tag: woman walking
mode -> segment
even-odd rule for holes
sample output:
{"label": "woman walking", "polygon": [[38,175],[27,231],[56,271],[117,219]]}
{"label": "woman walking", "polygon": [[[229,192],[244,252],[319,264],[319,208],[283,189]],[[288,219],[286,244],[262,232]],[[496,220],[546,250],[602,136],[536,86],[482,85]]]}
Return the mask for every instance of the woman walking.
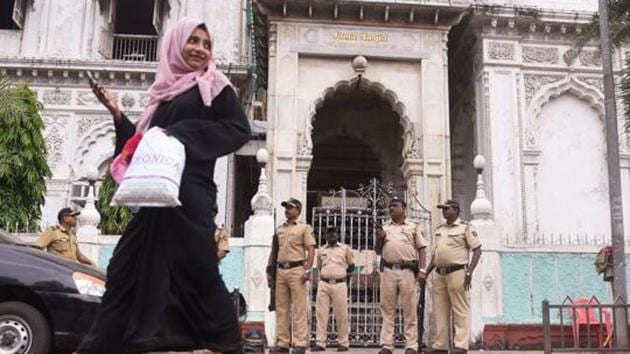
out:
{"label": "woman walking", "polygon": [[188,18],[177,22],[164,36],[155,82],[149,89],[150,100],[147,108],[135,125],[121,112],[114,98],[100,85],[92,83],[94,93],[113,115],[116,132],[115,158],[121,153],[126,142],[136,133],[142,133],[152,127],[159,127],[185,145],[186,161],[180,187],[181,208],[141,208],[127,227],[114,252],[107,271],[107,288],[92,328],[79,347],[78,353],[131,353],[155,351],[209,349],[216,352],[241,353],[241,338],[235,309],[218,271],[217,249],[213,236],[215,227],[211,212],[216,201],[216,188],[213,179],[216,158],[234,152],[248,140],[250,133],[248,121],[229,81],[216,67],[212,59],[212,43],[208,28],[202,21]]}

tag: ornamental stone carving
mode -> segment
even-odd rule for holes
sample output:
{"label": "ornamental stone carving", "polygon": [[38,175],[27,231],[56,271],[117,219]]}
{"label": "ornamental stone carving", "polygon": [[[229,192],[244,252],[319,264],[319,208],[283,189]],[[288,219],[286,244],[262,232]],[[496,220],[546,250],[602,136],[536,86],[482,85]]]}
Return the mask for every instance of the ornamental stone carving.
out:
{"label": "ornamental stone carving", "polygon": [[97,98],[96,97],[91,91],[86,91],[88,92],[79,92],[77,95],[77,105],[84,106],[91,106],[96,105],[99,103]]}
{"label": "ornamental stone carving", "polygon": [[85,117],[80,119],[77,125],[78,126],[77,133],[77,137],[80,137],[84,135],[90,127],[94,126],[97,123],[101,121],[106,120],[102,117]]}
{"label": "ornamental stone carving", "polygon": [[543,75],[529,74],[525,74],[524,77],[525,93],[525,97],[526,103],[528,106],[532,98],[541,87],[561,80],[565,76],[557,75]]}
{"label": "ornamental stone carving", "polygon": [[601,78],[585,77],[579,77],[579,81],[580,80],[592,86],[596,87],[599,91],[603,93],[604,92],[603,81]]}
{"label": "ornamental stone carving", "polygon": [[574,49],[569,49],[571,50],[567,50],[563,55],[563,59],[565,63],[569,66],[572,66],[576,59],[578,54],[577,55],[577,51]]}
{"label": "ornamental stone carving", "polygon": [[488,49],[488,56],[490,59],[506,61],[513,61],[514,59],[515,46],[511,43],[499,42],[490,42]]}
{"label": "ornamental stone carving", "polygon": [[540,47],[531,47],[527,46],[522,48],[522,58],[524,62],[529,63],[554,64],[558,62],[559,58],[559,52],[558,48]]}
{"label": "ornamental stone carving", "polygon": [[420,159],[421,155],[421,151],[420,148],[421,144],[420,142],[420,138],[416,138],[414,133],[410,130],[404,134],[408,137],[405,140],[409,142],[409,144],[405,152],[405,157],[409,159]]}
{"label": "ornamental stone carving", "polygon": [[62,137],[62,132],[60,128],[56,126],[49,128],[46,134],[45,140],[48,153],[49,166],[54,167],[62,160],[62,156],[63,144],[64,140]]}
{"label": "ornamental stone carving", "polygon": [[263,277],[260,271],[259,270],[255,270],[251,277],[251,280],[255,287],[256,288],[258,288],[262,282],[263,278]]}
{"label": "ornamental stone carving", "polygon": [[578,57],[580,61],[581,64],[585,66],[596,66],[600,67],[602,64],[601,52],[598,50],[583,50],[579,53]]}
{"label": "ornamental stone carving", "polygon": [[121,103],[122,105],[125,109],[129,109],[133,107],[134,106],[136,101],[134,97],[128,93],[125,93],[122,97],[121,99]]}
{"label": "ornamental stone carving", "polygon": [[[604,111],[604,107],[603,103],[604,99],[603,94],[594,87],[578,79],[574,76],[560,76],[560,80],[554,77],[548,77],[537,75],[538,82],[546,82],[545,87],[540,87],[541,93],[535,95],[530,104],[530,108],[531,114],[529,114],[525,124],[525,137],[528,150],[539,150],[538,141],[542,111],[544,104],[565,93],[570,92],[579,99],[585,102],[603,117]],[[553,79],[553,83],[547,81]],[[529,77],[526,76],[526,82]]]}
{"label": "ornamental stone carving", "polygon": [[58,117],[48,117],[44,119],[45,125],[44,138],[48,154],[48,161],[51,168],[55,167],[63,160],[63,152],[65,139],[65,135],[67,122],[66,118]]}
{"label": "ornamental stone carving", "polygon": [[44,104],[55,105],[66,105],[70,104],[71,100],[71,91],[62,91],[58,88],[53,90],[44,90],[42,96],[42,100]]}
{"label": "ornamental stone carving", "polygon": [[148,105],[150,100],[150,96],[148,94],[144,93],[140,95],[140,102],[139,102],[142,108],[146,108]]}

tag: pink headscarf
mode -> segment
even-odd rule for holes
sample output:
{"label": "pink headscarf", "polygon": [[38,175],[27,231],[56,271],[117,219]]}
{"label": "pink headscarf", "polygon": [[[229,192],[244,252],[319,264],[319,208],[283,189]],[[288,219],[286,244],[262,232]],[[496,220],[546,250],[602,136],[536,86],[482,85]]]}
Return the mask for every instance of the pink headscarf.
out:
{"label": "pink headscarf", "polygon": [[167,31],[163,39],[160,61],[159,60],[155,81],[148,90],[150,97],[148,105],[136,124],[136,131],[143,134],[149,127],[155,111],[162,102],[170,101],[179,95],[198,85],[204,105],[210,107],[212,101],[222,90],[226,86],[231,84],[225,75],[216,69],[216,65],[211,58],[206,68],[194,71],[186,64],[182,56],[183,49],[193,31],[199,26],[205,24],[201,20],[190,18],[184,18],[178,22]]}
{"label": "pink headscarf", "polygon": [[211,58],[206,67],[195,71],[187,65],[182,56],[182,52],[192,32],[199,26],[205,24],[201,20],[190,18],[184,18],[178,22],[167,31],[163,39],[160,59],[157,69],[156,78],[148,91],[150,97],[148,105],[136,124],[136,134],[127,141],[120,154],[115,158],[110,167],[113,178],[117,183],[121,182],[128,167],[134,152],[143,134],[148,130],[156,110],[161,103],[170,101],[179,95],[197,85],[203,102],[205,106],[211,106],[212,101],[227,85],[231,85],[230,81],[224,74],[217,70],[214,62]]}

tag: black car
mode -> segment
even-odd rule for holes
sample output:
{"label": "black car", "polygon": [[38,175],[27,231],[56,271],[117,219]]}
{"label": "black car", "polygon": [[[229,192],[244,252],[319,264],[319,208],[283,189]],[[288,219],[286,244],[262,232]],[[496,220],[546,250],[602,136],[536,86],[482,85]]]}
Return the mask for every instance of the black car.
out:
{"label": "black car", "polygon": [[0,229],[0,353],[20,354],[25,353],[32,354],[69,353],[73,352],[90,327],[105,288],[105,275],[96,269],[50,254],[20,241],[10,234]]}

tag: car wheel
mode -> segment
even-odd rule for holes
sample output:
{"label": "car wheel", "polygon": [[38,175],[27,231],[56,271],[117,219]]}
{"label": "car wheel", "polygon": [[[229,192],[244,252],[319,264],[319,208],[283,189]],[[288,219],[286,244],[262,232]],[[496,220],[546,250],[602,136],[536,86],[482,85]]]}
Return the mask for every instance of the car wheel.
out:
{"label": "car wheel", "polygon": [[0,353],[7,354],[34,354],[49,353],[51,344],[51,335],[50,328],[46,319],[37,309],[25,303],[19,302],[5,302],[0,304]]}

